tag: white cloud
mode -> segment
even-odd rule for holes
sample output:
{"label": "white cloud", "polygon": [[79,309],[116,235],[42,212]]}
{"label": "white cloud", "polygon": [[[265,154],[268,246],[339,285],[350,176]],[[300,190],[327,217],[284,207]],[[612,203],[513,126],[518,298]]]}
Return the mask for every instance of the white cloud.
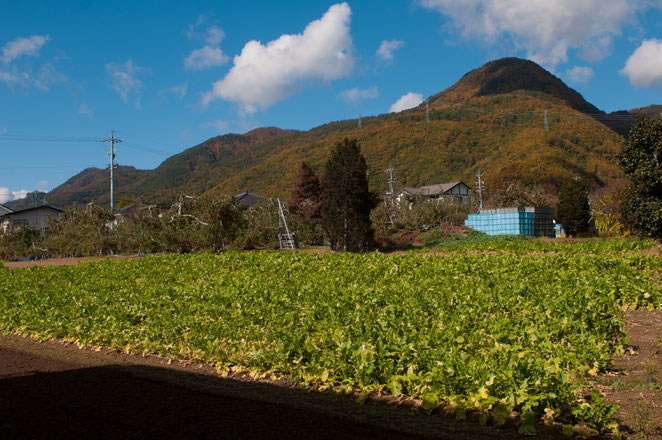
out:
{"label": "white cloud", "polygon": [[125,64],[115,64],[109,63],[104,66],[111,79],[111,87],[119,93],[123,101],[127,103],[130,95],[134,93],[139,95],[143,84],[136,76],[144,72],[146,70],[138,66],[132,60],[128,60]]}
{"label": "white cloud", "polygon": [[594,72],[592,68],[583,66],[576,66],[572,68],[565,71],[565,75],[571,83],[587,83],[593,78]]}
{"label": "white cloud", "polygon": [[422,94],[410,92],[400,98],[390,107],[389,112],[398,112],[409,109],[415,107],[419,105],[423,102],[423,98]]}
{"label": "white cloud", "polygon": [[437,10],[451,19],[450,25],[459,31],[464,38],[476,38],[487,44],[492,44],[497,41],[510,40],[515,48],[525,50],[528,57],[551,68],[568,60],[568,50],[579,50],[582,57],[589,62],[604,58],[609,53],[612,37],[620,35],[625,26],[636,23],[636,13],[651,6],[648,0],[554,0],[419,0],[421,5],[427,8]]}
{"label": "white cloud", "polygon": [[382,60],[388,63],[393,61],[393,52],[403,47],[404,47],[404,42],[399,40],[394,39],[386,42],[386,40],[382,41],[376,53]]}
{"label": "white cloud", "polygon": [[3,203],[13,200],[13,195],[9,188],[4,187],[0,187],[0,204]]}
{"label": "white cloud", "polygon": [[36,186],[39,191],[46,191],[46,190],[48,186],[48,181],[46,180],[42,180],[37,182]]}
{"label": "white cloud", "polygon": [[40,66],[40,72],[34,83],[36,87],[42,90],[47,91],[49,87],[57,83],[62,82],[67,82],[69,77],[57,71],[55,67],[52,63],[48,63]]}
{"label": "white cloud", "polygon": [[225,63],[229,60],[229,57],[223,53],[219,47],[203,46],[202,48],[193,50],[185,60],[185,67],[192,70],[200,70],[221,65]]}
{"label": "white cloud", "polygon": [[171,94],[180,99],[184,98],[186,96],[188,89],[188,81],[180,85],[177,85],[167,88],[159,90],[158,94],[161,95]]}
{"label": "white cloud", "polygon": [[86,103],[81,103],[79,106],[78,110],[78,114],[83,116],[92,117],[94,113],[93,110],[88,107]]}
{"label": "white cloud", "polygon": [[9,86],[12,86],[16,84],[27,85],[29,78],[29,74],[24,72],[24,73],[11,72],[0,70],[0,81],[3,82]]}
{"label": "white cloud", "polygon": [[209,45],[215,46],[220,44],[225,37],[224,31],[220,27],[213,25],[207,30],[207,34],[205,40]]}
{"label": "white cloud", "polygon": [[217,133],[218,134],[223,134],[227,133],[229,126],[228,122],[221,120],[217,120],[215,121],[207,122],[200,125],[201,128],[213,128]]}
{"label": "white cloud", "polygon": [[25,198],[28,195],[29,191],[27,190],[21,190],[17,191],[12,191],[13,199],[16,200]]}
{"label": "white cloud", "polygon": [[207,68],[219,66],[229,61],[229,57],[220,49],[220,44],[225,37],[225,33],[220,27],[213,25],[206,29],[206,32],[202,33],[198,30],[208,19],[204,16],[200,16],[195,24],[189,26],[189,30],[186,35],[190,39],[198,39],[203,40],[207,43],[201,48],[193,50],[184,60],[184,64],[187,69],[194,70],[202,70]]}
{"label": "white cloud", "polygon": [[5,44],[2,48],[2,55],[0,56],[0,60],[5,64],[6,64],[22,56],[33,56],[37,55],[42,46],[51,40],[49,35],[34,35],[27,38],[18,38]]}
{"label": "white cloud", "polygon": [[364,89],[360,89],[357,87],[350,89],[342,91],[338,96],[338,98],[346,102],[351,104],[359,102],[360,100],[377,98],[379,95],[378,88],[375,86]]}
{"label": "white cloud", "polygon": [[243,48],[241,54],[234,57],[234,65],[224,78],[214,83],[213,89],[205,94],[202,101],[204,106],[217,99],[222,99],[238,103],[244,113],[254,113],[258,107],[266,108],[299,92],[307,86],[328,82],[346,76],[352,71],[354,64],[354,49],[350,33],[351,9],[347,3],[332,5],[322,18],[309,23],[302,34],[290,35],[286,34],[264,45],[257,41],[250,41]]}
{"label": "white cloud", "polygon": [[644,40],[641,44],[628,59],[624,67],[619,73],[628,77],[630,82],[633,86],[645,88],[658,87],[662,86],[662,40],[654,39]]}
{"label": "white cloud", "polygon": [[[34,35],[26,38],[21,37],[6,43],[0,50],[0,63],[4,66],[0,70],[0,81],[11,87],[15,85],[19,85],[26,88],[34,86],[42,90],[47,91],[54,84],[68,81],[68,77],[57,71],[53,63],[48,63],[41,65],[36,76],[32,75],[33,68],[28,64],[24,64],[16,60],[22,57],[39,55],[40,50],[51,38],[47,35]],[[57,57],[53,60],[57,61]]]}

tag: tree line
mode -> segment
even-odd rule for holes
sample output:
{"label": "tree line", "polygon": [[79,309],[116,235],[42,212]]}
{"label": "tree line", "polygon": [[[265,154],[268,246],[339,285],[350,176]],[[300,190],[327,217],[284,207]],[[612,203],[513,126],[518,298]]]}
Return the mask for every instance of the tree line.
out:
{"label": "tree line", "polygon": [[[158,213],[151,206],[137,206],[133,212],[120,218],[98,207],[86,209],[69,209],[51,223],[48,234],[25,227],[0,232],[0,259],[52,256],[76,256],[124,253],[219,251],[230,249],[276,248],[278,244],[279,218],[277,203],[268,201],[250,209],[237,206],[231,197],[217,199],[205,196],[197,198],[183,198],[167,212]],[[405,204],[382,203],[377,193],[369,188],[367,165],[357,139],[345,139],[336,143],[320,175],[304,162],[300,165],[288,207],[290,229],[301,243],[308,245],[328,245],[336,251],[365,251],[390,248],[394,237],[401,237],[404,231],[411,231],[414,238],[423,230],[438,229],[444,225],[462,226],[467,214],[476,211],[476,202],[460,203],[441,200],[437,203],[411,197]],[[626,178],[589,194],[587,185],[577,178],[562,183],[558,196],[543,188],[530,188],[514,182],[506,190],[493,192],[486,201],[487,206],[556,206],[556,218],[571,236],[586,234],[594,227],[602,235],[631,233],[662,239],[662,119],[650,120],[639,116],[618,158]]]}

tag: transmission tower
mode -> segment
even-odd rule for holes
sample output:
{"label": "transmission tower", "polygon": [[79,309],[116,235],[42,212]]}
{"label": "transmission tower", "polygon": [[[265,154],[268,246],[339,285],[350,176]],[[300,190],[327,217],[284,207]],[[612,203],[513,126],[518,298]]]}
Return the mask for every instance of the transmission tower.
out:
{"label": "transmission tower", "polygon": [[114,129],[111,132],[111,137],[101,142],[110,142],[110,150],[108,154],[110,158],[110,209],[111,213],[114,212],[114,168],[117,166],[115,160],[116,158],[114,144],[122,142],[121,140],[116,138],[114,134]]}
{"label": "transmission tower", "polygon": [[479,171],[478,169],[477,174],[478,181],[476,182],[477,186],[477,191],[479,198],[479,213],[481,213],[483,209],[483,200],[482,196],[483,190],[483,186],[482,175],[480,169]]}

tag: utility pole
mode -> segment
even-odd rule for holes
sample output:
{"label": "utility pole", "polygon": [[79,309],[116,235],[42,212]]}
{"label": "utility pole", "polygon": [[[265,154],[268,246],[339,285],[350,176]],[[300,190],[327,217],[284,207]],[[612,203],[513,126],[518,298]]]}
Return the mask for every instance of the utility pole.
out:
{"label": "utility pole", "polygon": [[429,108],[428,101],[426,98],[425,104],[426,102],[425,113],[425,121],[428,122],[430,121],[429,112]]}
{"label": "utility pole", "polygon": [[358,128],[360,129],[362,128],[362,124],[361,113],[359,113],[358,116]]}
{"label": "utility pole", "polygon": [[110,158],[110,210],[112,214],[114,211],[114,169],[116,165],[115,160],[115,151],[114,144],[122,142],[121,140],[116,138],[114,134],[114,130],[111,131],[111,137],[101,142],[110,142],[110,150],[108,154]]}
{"label": "utility pole", "polygon": [[386,194],[387,198],[390,202],[391,204],[393,203],[394,189],[394,184],[396,180],[393,176],[393,171],[395,171],[391,164],[389,168],[384,171],[384,172],[389,174],[389,177],[387,181],[388,185],[388,190]]}
{"label": "utility pole", "polygon": [[394,169],[390,163],[388,170],[387,168],[384,172],[389,174],[389,177],[387,181],[388,185],[388,190],[386,193],[385,203],[386,211],[392,227],[394,223],[393,218],[391,211],[394,201],[394,184],[397,180],[393,177],[393,173]]}
{"label": "utility pole", "polygon": [[478,170],[477,175],[478,180],[476,183],[478,188],[476,192],[478,193],[479,199],[479,213],[482,213],[483,207],[483,198],[482,200],[483,186],[482,175],[480,170]]}
{"label": "utility pole", "polygon": [[548,131],[548,117],[547,110],[544,110],[544,127],[545,131]]}

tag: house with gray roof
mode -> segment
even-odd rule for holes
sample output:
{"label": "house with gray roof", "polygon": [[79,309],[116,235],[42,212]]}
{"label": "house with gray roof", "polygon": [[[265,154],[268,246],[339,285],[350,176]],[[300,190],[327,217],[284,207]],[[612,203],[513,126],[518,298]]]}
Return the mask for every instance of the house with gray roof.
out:
{"label": "house with gray roof", "polygon": [[245,192],[234,196],[234,201],[236,205],[245,206],[249,208],[253,207],[264,201],[268,200],[266,197],[248,192]]}
{"label": "house with gray roof", "polygon": [[451,182],[425,186],[419,187],[403,187],[395,196],[396,201],[400,202],[408,197],[420,197],[427,198],[434,200],[444,199],[461,201],[462,202],[473,200],[473,190],[461,180],[455,182]]}
{"label": "house with gray roof", "polygon": [[0,216],[0,229],[5,230],[12,228],[16,228],[24,226],[42,231],[48,229],[49,225],[49,219],[54,218],[58,218],[63,211],[62,209],[46,204],[40,206],[27,208],[6,213]]}

